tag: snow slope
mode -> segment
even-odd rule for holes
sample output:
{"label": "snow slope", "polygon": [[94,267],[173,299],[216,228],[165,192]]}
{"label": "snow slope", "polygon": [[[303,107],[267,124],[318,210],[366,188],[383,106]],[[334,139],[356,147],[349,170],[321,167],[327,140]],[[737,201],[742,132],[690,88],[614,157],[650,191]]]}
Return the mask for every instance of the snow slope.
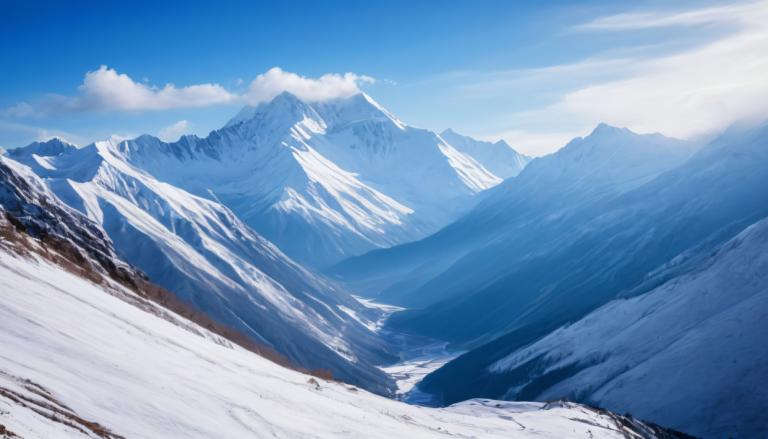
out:
{"label": "snow slope", "polygon": [[638,297],[611,302],[575,323],[560,328],[532,345],[518,350],[489,366],[490,380],[500,380],[502,375],[514,375],[518,378],[504,396],[511,399],[521,398],[543,400],[564,396],[622,412],[626,412],[703,437],[768,437],[768,390],[764,386],[768,371],[768,220],[764,219],[748,228],[722,246],[698,269],[669,281],[651,292]]}
{"label": "snow slope", "polygon": [[482,400],[471,401],[444,409],[421,408],[380,397],[346,385],[316,379],[281,367],[190,324],[176,324],[135,307],[98,286],[33,256],[20,257],[0,248],[0,347],[0,426],[6,435],[10,432],[25,438],[189,438],[292,437],[321,438],[350,437],[444,437],[448,435],[467,437],[623,438],[641,436],[628,431],[649,428],[636,422],[624,424],[617,416],[574,404],[510,403]]}
{"label": "snow slope", "polygon": [[[13,158],[29,166],[60,199],[83,213],[106,230],[121,257],[141,269],[156,283],[170,290],[183,300],[215,320],[239,331],[256,342],[275,349],[296,364],[310,369],[323,368],[332,371],[337,377],[386,394],[393,386],[391,379],[373,365],[390,359],[386,344],[362,323],[347,316],[341,309],[352,309],[363,319],[375,320],[378,316],[335,285],[311,273],[288,258],[272,244],[254,232],[225,207],[216,202],[196,196],[156,179],[130,164],[125,157],[125,142],[106,141],[79,148],[23,148],[9,153]],[[14,160],[3,158],[9,164]]]}
{"label": "snow slope", "polygon": [[[594,207],[647,182],[662,173],[679,165],[692,154],[693,144],[657,135],[639,135],[628,130],[600,124],[588,137],[575,139],[554,154],[532,160],[520,174],[487,191],[482,200],[475,208],[438,232],[422,240],[387,249],[373,251],[363,256],[347,260],[329,270],[330,274],[352,285],[354,289],[376,297],[379,301],[401,305],[411,308],[420,308],[452,297],[467,296],[501,277],[510,268],[530,266],[517,262],[524,258],[535,258],[551,249],[568,248],[561,244],[579,235],[573,233],[605,207]],[[449,330],[431,334],[438,338],[447,334]],[[451,325],[452,319],[443,319],[444,325]],[[467,257],[474,252],[478,255],[473,259]],[[486,301],[491,306],[497,302]],[[470,325],[454,325],[458,328]]]}
{"label": "snow slope", "polygon": [[[426,377],[419,385],[420,390],[439,396],[445,404],[473,397],[501,398],[524,376],[538,376],[547,363],[534,361],[510,374],[488,374],[491,365],[548,335],[562,326],[579,320],[612,300],[643,295],[670,280],[703,267],[712,253],[751,224],[768,216],[768,147],[768,125],[734,127],[701,149],[686,162],[616,197],[604,197],[598,204],[583,204],[580,210],[564,210],[542,229],[525,228],[534,239],[526,240],[526,234],[516,233],[517,241],[499,240],[475,261],[489,260],[491,254],[506,262],[505,274],[477,290],[468,289],[465,296],[413,313],[406,325],[428,331],[435,327],[447,334],[454,328],[470,334],[501,327],[506,328],[493,339],[485,341]],[[729,393],[720,395],[690,386],[691,382],[681,378],[681,387],[658,389],[637,377],[636,386],[645,386],[647,398],[679,391],[680,398],[687,394],[692,398],[680,403],[712,413],[709,409],[736,394],[740,395],[737,411],[748,413],[764,410],[764,400],[760,394]],[[520,397],[536,398],[550,387],[589,366],[577,363],[538,378]],[[685,372],[692,380],[702,372],[710,374],[706,380],[731,382],[735,375],[726,367],[713,368],[689,358]],[[721,338],[710,342],[708,355],[726,359],[744,343],[764,343],[759,333],[736,342]],[[640,349],[662,350],[668,347],[664,326],[659,322],[659,335],[647,331]],[[639,387],[620,387],[618,380],[612,396],[627,401],[627,407],[639,407],[645,399],[634,393]],[[578,344],[612,344],[612,331],[593,333],[599,340],[577,340]],[[756,357],[745,354],[745,366],[760,371],[764,363],[759,358],[759,348],[754,346]],[[726,294],[737,298],[742,292],[748,294],[752,285],[728,285]],[[677,421],[689,423],[697,414],[692,411]],[[745,328],[755,327],[758,317],[753,316],[756,320],[744,322]],[[459,272],[457,263],[453,274],[468,276],[468,271]],[[678,371],[673,371],[662,379],[679,377]],[[672,413],[682,413],[656,400]],[[486,264],[486,273],[495,269],[495,265]],[[689,317],[696,319],[705,317],[694,313]],[[524,172],[535,169],[533,162]],[[692,322],[680,316],[681,323]],[[591,384],[600,387],[601,379]],[[444,330],[446,321],[453,325]],[[606,364],[615,364],[607,357]]]}
{"label": "snow slope", "polygon": [[519,174],[532,159],[532,158],[519,153],[503,140],[498,141],[494,143],[485,141],[480,141],[457,133],[451,129],[447,129],[440,134],[443,139],[461,152],[466,154],[478,161],[484,167],[497,176],[503,179],[511,178]]}
{"label": "snow slope", "polygon": [[472,206],[478,193],[502,181],[468,155],[459,151],[432,132],[407,126],[364,94],[320,102],[304,102],[289,93],[284,93],[257,107],[246,107],[222,129],[213,132],[206,138],[187,136],[170,145],[147,135],[125,143],[125,156],[130,163],[155,177],[199,196],[223,203],[252,228],[273,242],[295,260],[317,267],[325,267],[345,257],[420,238],[442,226]]}

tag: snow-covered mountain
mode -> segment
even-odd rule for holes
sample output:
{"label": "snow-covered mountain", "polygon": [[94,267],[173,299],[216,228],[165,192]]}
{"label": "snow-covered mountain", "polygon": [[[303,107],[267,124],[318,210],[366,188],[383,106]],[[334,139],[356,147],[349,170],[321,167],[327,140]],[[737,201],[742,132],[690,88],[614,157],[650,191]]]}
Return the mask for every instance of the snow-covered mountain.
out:
{"label": "snow-covered mountain", "polygon": [[[684,146],[676,161],[669,146],[657,149],[643,146],[643,138],[656,143],[655,136],[639,136],[619,130],[596,134],[627,140],[615,143],[613,148],[585,139],[571,143],[548,162],[534,160],[519,177],[500,187],[454,227],[453,237],[476,230],[491,231],[487,238],[478,232],[471,234],[475,247],[410,294],[433,302],[421,310],[395,315],[392,322],[401,327],[463,343],[480,337],[487,340],[514,330],[536,330],[519,339],[522,343],[538,331],[550,331],[561,324],[584,315],[626,291],[644,292],[655,286],[646,282],[646,276],[689,248],[700,246],[710,249],[768,212],[768,199],[762,189],[768,187],[768,126],[732,129],[684,161],[691,151]],[[531,187],[539,187],[534,198],[530,196]],[[607,154],[620,149],[624,154]]]}
{"label": "snow-covered mountain", "polygon": [[[561,438],[568,436],[607,438],[644,437],[672,438],[676,435],[653,425],[573,403],[511,403],[478,399],[443,409],[420,408],[377,396],[349,385],[316,378],[278,366],[167,310],[140,301],[134,291],[120,284],[86,279],[53,262],[46,242],[13,230],[7,218],[23,218],[35,203],[21,203],[27,208],[18,210],[7,201],[14,214],[0,216],[0,290],[0,347],[0,436],[7,438],[45,439],[52,438],[201,438],[284,437],[333,438],[341,436],[382,438],[401,437],[426,438],[459,435],[463,437]],[[0,178],[0,189],[5,187],[5,172]],[[72,232],[90,234],[85,229],[73,228]],[[13,244],[25,242],[20,249]]]}
{"label": "snow-covered mountain", "polygon": [[459,151],[470,156],[495,175],[503,179],[507,179],[518,175],[525,167],[532,158],[519,153],[503,140],[498,141],[494,143],[485,141],[480,141],[468,136],[461,135],[451,129],[447,129],[440,134],[441,137]]}
{"label": "snow-covered mountain", "polygon": [[[75,210],[61,203],[39,178],[27,168],[14,161],[0,157],[0,216],[3,222],[3,239],[7,245],[22,246],[23,242],[16,239],[20,231],[45,244],[52,260],[62,262],[66,261],[71,262],[71,269],[92,279],[107,277],[134,282],[139,281],[144,276],[118,257],[110,239],[102,229]],[[67,146],[56,142],[47,146],[56,148]]]}
{"label": "snow-covered mountain", "polygon": [[169,144],[147,135],[131,140],[112,139],[79,148],[58,138],[10,151],[5,155],[31,168],[59,198],[105,228],[122,258],[140,268],[154,281],[213,318],[278,351],[302,367],[327,367],[341,378],[385,393],[391,380],[372,365],[389,360],[388,347],[368,329],[377,312],[363,306],[342,289],[284,256],[284,251],[311,265],[327,265],[342,257],[423,237],[474,204],[477,193],[502,181],[468,155],[458,151],[434,133],[405,125],[365,94],[309,104],[286,92],[257,107],[246,107],[226,127],[203,138],[188,136]]}
{"label": "snow-covered mountain", "polygon": [[[575,139],[554,154],[532,160],[519,175],[490,190],[478,206],[458,220],[436,233],[422,240],[352,258],[329,270],[330,274],[343,280],[358,289],[383,301],[416,308],[447,299],[452,295],[468,297],[466,291],[476,291],[510,267],[533,268],[530,264],[523,263],[522,259],[535,258],[551,249],[568,248],[565,244],[577,236],[574,232],[588,219],[599,214],[605,203],[623,193],[637,187],[685,161],[693,152],[694,144],[658,135],[638,135],[628,130],[601,124],[587,137]],[[451,279],[437,284],[440,274],[464,258],[483,249],[490,250],[450,273]],[[500,246],[513,253],[506,259],[499,259]]]}
{"label": "snow-covered mountain", "polygon": [[[502,212],[514,214],[514,227],[496,235],[498,239],[467,255],[418,291],[436,287],[448,297],[390,323],[423,334],[439,333],[459,342],[468,340],[475,347],[425,378],[418,387],[448,403],[472,397],[543,397],[566,390],[557,384],[597,371],[602,378],[572,389],[571,397],[614,404],[620,401],[659,422],[672,419],[650,409],[653,400],[676,417],[672,425],[689,426],[701,419],[699,409],[712,418],[699,424],[700,432],[735,426],[765,408],[765,394],[739,391],[751,373],[765,374],[764,334],[752,329],[764,323],[764,313],[745,314],[718,327],[723,337],[718,340],[713,325],[741,307],[759,299],[749,293],[764,283],[765,271],[759,258],[738,268],[735,256],[725,256],[721,266],[709,256],[725,254],[747,242],[739,258],[765,250],[765,242],[756,231],[765,227],[764,223],[737,237],[746,227],[768,216],[768,125],[732,128],[678,166],[638,185],[622,183],[623,192],[613,196],[591,183],[589,192],[567,191],[562,199],[553,188],[551,202],[557,210],[541,209],[542,217],[529,217],[514,210],[532,205],[509,197],[516,192],[510,188],[496,211],[502,221],[511,221]],[[589,328],[596,339],[573,338],[572,329],[557,329],[584,317],[614,299],[638,297],[609,305],[617,320],[609,320],[605,310],[583,321],[610,324],[604,328],[581,322],[574,328]],[[681,384],[671,389],[681,407],[675,410],[646,391],[666,379],[679,379]],[[753,352],[732,368],[708,366],[707,359],[724,358],[739,362],[730,355],[748,345]],[[717,396],[702,389],[713,381],[733,383],[735,392]],[[515,356],[530,345],[542,353],[545,345],[557,349],[548,359]],[[510,373],[492,374],[488,370],[505,358],[514,358]],[[736,394],[740,395],[734,411],[716,410],[724,401]],[[649,364],[661,367],[652,373],[629,360],[645,357]],[[603,346],[606,350],[588,358],[581,356],[581,347],[590,350],[589,346]],[[608,383],[616,371],[638,380],[621,387],[622,378]],[[715,306],[733,304],[737,308],[706,310],[710,302]],[[634,329],[645,335],[633,340],[623,338]],[[669,363],[686,357],[684,369]],[[730,342],[728,334],[744,334],[743,339]],[[602,399],[599,388],[611,389],[609,398]],[[537,170],[536,160],[519,176]],[[491,196],[477,209],[491,209]],[[696,272],[720,266],[699,278]],[[481,345],[476,343],[490,334],[497,334]],[[635,385],[647,390],[638,398]],[[450,293],[452,284],[465,294]],[[737,428],[757,428],[759,422]],[[665,357],[678,351],[686,356]],[[489,260],[500,260],[504,264],[488,264]],[[671,346],[669,337],[680,337]],[[634,322],[632,329],[620,326]],[[545,336],[546,344],[535,344]],[[706,289],[701,282],[712,282]],[[690,315],[676,317],[673,312]]]}
{"label": "snow-covered mountain", "polygon": [[346,257],[424,237],[457,217],[475,203],[477,193],[498,184],[501,180],[468,154],[459,151],[435,133],[405,125],[365,94],[319,102],[305,102],[288,92],[256,107],[246,107],[223,128],[204,138],[187,136],[174,143],[165,143],[147,135],[125,143],[123,152],[129,162],[160,180],[174,185],[201,197],[221,202],[246,223],[297,261],[318,267],[327,266]]}
{"label": "snow-covered mountain", "polygon": [[768,372],[768,227],[768,219],[763,219],[724,244],[689,273],[675,277],[647,294],[611,302],[575,323],[558,329],[532,345],[522,348],[491,364],[482,380],[503,383],[507,388],[504,398],[545,400],[564,396],[655,421],[700,437],[767,437],[768,431],[765,410],[768,405],[768,391],[763,384]]}
{"label": "snow-covered mountain", "polygon": [[374,311],[362,305],[341,288],[311,273],[288,258],[272,244],[257,234],[220,203],[195,196],[169,184],[160,182],[131,164],[126,155],[130,143],[111,141],[101,142],[78,148],[55,139],[49,142],[11,151],[5,161],[11,164],[15,160],[29,166],[59,198],[104,228],[123,259],[143,270],[151,279],[214,320],[241,333],[255,342],[273,348],[301,367],[328,369],[339,378],[385,394],[392,387],[391,380],[373,365],[390,359],[386,344],[367,327],[378,317]]}

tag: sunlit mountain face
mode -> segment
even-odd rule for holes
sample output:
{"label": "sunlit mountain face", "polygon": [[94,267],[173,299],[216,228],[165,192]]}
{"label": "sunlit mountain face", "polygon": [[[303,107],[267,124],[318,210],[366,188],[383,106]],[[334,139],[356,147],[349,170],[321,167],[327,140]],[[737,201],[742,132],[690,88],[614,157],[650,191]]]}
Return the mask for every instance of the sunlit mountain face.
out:
{"label": "sunlit mountain face", "polygon": [[768,438],[768,186],[768,1],[706,2],[453,2],[447,7],[394,0],[386,3],[323,2],[202,4],[180,3],[41,2],[0,3],[0,69],[0,363],[0,438],[445,438]]}

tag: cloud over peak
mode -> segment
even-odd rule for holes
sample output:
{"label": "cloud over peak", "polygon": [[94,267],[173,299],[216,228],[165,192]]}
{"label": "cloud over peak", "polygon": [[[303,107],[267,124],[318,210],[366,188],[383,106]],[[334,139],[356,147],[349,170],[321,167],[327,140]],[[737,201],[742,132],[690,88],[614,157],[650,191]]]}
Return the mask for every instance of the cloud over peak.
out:
{"label": "cloud over peak", "polygon": [[360,84],[375,82],[374,78],[368,76],[355,74],[350,72],[342,74],[331,73],[322,75],[318,78],[310,78],[293,73],[285,71],[278,67],[273,67],[266,72],[257,76],[251,83],[245,96],[246,102],[254,104],[270,100],[282,92],[287,91],[304,100],[311,101],[318,101],[351,96],[361,92]]}
{"label": "cloud over peak", "polygon": [[23,118],[77,112],[94,112],[101,111],[134,112],[206,107],[216,105],[246,103],[253,104],[269,100],[284,91],[288,91],[305,100],[316,101],[348,96],[361,92],[359,84],[375,82],[372,77],[351,73],[338,74],[334,73],[325,74],[317,78],[309,78],[274,67],[256,77],[245,92],[240,94],[228,90],[220,84],[208,83],[178,87],[173,84],[167,84],[161,87],[136,81],[128,75],[102,64],[97,70],[86,72],[82,84],[77,87],[77,95],[51,94],[36,103],[20,102],[11,107],[0,110],[0,117]]}
{"label": "cloud over peak", "polygon": [[184,134],[188,131],[189,127],[189,122],[186,120],[180,120],[170,125],[165,127],[158,132],[158,137],[162,140],[166,142],[171,142],[177,140]]}

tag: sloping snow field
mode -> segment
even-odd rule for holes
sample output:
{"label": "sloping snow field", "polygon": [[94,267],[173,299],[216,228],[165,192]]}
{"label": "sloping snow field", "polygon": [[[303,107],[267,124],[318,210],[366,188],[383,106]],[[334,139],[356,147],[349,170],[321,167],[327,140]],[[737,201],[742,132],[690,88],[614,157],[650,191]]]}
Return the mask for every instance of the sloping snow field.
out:
{"label": "sloping snow field", "polygon": [[191,331],[133,306],[93,284],[44,261],[19,257],[0,249],[0,347],[0,425],[24,438],[108,437],[145,438],[340,437],[416,438],[421,437],[568,437],[621,438],[614,416],[573,404],[517,403],[477,400],[442,409],[411,406],[338,383],[328,382],[286,369],[202,330]]}

